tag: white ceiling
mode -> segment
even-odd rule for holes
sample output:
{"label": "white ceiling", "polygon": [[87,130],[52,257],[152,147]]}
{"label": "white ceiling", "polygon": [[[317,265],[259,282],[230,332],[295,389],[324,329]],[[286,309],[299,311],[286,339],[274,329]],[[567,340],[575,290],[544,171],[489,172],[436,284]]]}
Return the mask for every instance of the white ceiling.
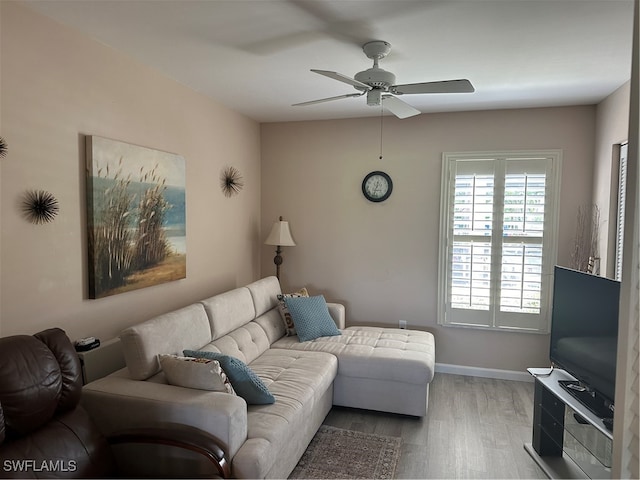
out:
{"label": "white ceiling", "polygon": [[401,98],[424,113],[449,111],[596,104],[627,81],[630,75],[633,0],[212,0],[22,0],[31,8],[85,33],[233,109],[261,122],[308,120],[371,116],[381,114],[377,107],[367,107],[365,97],[344,99],[305,107],[291,107],[293,103],[356,92],[351,86],[308,71],[312,68],[336,71],[350,77],[372,66],[360,46],[370,40],[384,40],[392,44],[392,51],[379,65],[395,74],[399,84],[466,78],[476,87],[475,93],[406,95]]}

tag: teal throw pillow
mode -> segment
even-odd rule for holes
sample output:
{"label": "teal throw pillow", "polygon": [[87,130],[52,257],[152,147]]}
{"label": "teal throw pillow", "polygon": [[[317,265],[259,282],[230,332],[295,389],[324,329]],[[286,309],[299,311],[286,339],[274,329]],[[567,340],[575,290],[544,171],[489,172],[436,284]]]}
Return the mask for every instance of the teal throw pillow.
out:
{"label": "teal throw pillow", "polygon": [[237,395],[241,396],[249,404],[273,404],[275,399],[266,386],[253,370],[240,359],[220,353],[207,351],[184,350],[183,354],[188,357],[213,359],[218,361],[231,383]]}
{"label": "teal throw pillow", "polygon": [[294,297],[286,298],[284,300],[293,320],[298,337],[301,342],[312,340],[320,337],[342,335],[329,313],[325,299],[322,295],[310,297]]}

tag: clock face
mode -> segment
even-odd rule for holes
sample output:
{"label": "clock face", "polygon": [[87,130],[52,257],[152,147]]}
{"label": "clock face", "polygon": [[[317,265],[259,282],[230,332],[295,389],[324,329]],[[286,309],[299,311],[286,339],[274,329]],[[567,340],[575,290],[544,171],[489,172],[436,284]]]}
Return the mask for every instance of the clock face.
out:
{"label": "clock face", "polygon": [[367,199],[373,202],[381,202],[387,199],[391,195],[393,184],[389,175],[384,172],[379,171],[375,171],[366,175],[362,183],[362,192]]}

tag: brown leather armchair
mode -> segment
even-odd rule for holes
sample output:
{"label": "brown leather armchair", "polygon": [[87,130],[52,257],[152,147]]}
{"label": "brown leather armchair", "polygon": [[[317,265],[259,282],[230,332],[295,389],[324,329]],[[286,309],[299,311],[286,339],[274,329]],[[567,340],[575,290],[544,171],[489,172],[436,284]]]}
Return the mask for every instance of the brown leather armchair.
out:
{"label": "brown leather armchair", "polygon": [[79,404],[82,390],[81,369],[78,357],[69,339],[61,329],[53,328],[34,335],[19,335],[0,338],[0,478],[102,478],[119,476],[111,445],[121,443],[146,443],[166,445],[190,450],[208,458],[214,467],[216,475],[228,478],[230,470],[224,453],[211,437],[198,430],[179,425],[160,425],[145,429],[133,429],[105,439],[98,430],[85,410]]}

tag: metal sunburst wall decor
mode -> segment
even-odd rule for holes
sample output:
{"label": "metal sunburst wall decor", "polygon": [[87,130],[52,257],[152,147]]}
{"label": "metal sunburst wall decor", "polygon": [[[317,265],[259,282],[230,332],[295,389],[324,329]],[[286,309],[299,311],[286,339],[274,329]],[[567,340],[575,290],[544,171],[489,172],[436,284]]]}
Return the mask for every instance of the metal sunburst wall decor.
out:
{"label": "metal sunburst wall decor", "polygon": [[7,156],[7,144],[6,140],[2,137],[0,137],[0,158],[3,158]]}
{"label": "metal sunburst wall decor", "polygon": [[53,194],[43,190],[34,190],[26,192],[23,201],[23,212],[27,220],[35,224],[41,224],[51,222],[55,218],[59,211],[59,205],[58,201]]}
{"label": "metal sunburst wall decor", "polygon": [[223,169],[220,176],[220,184],[223,194],[227,197],[231,197],[238,194],[244,186],[243,178],[241,175],[239,170],[234,167],[230,166]]}

